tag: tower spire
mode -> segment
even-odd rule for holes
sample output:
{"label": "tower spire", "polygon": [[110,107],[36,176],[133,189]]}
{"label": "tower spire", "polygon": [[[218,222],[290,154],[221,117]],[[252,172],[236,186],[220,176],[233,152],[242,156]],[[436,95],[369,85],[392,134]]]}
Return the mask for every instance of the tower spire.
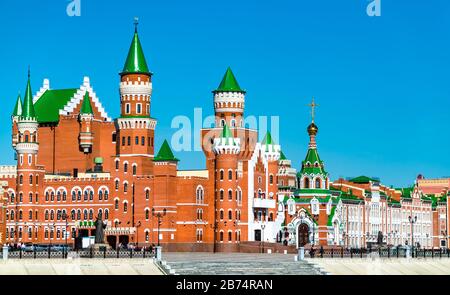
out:
{"label": "tower spire", "polygon": [[319,105],[315,103],[314,97],[313,96],[311,104],[307,105],[311,107],[311,109],[312,123],[308,126],[307,130],[310,137],[309,148],[310,149],[316,149],[317,147],[316,141],[315,138],[318,132],[318,128],[316,124],[314,123],[315,115],[315,108],[319,106]]}
{"label": "tower spire", "polygon": [[138,17],[134,17],[135,32],[136,34],[138,32],[139,18]]}

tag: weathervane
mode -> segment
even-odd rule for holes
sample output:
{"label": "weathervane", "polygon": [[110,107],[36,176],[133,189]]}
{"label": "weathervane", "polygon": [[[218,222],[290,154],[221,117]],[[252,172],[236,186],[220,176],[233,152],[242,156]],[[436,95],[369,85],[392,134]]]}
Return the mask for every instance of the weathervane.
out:
{"label": "weathervane", "polygon": [[135,30],[137,33],[137,29],[139,22],[139,18],[138,17],[134,17],[134,20]]}
{"label": "weathervane", "polygon": [[312,101],[311,104],[307,105],[310,107],[311,107],[312,122],[314,123],[315,115],[315,108],[319,106],[319,105],[315,103],[314,97],[312,97]]}

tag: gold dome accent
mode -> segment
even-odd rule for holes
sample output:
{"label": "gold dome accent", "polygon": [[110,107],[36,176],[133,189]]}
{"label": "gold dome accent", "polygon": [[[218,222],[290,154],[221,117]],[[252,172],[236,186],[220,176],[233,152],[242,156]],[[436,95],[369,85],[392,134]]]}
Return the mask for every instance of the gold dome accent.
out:
{"label": "gold dome accent", "polygon": [[313,135],[315,136],[318,132],[318,128],[316,124],[312,123],[308,126],[307,131],[310,136]]}

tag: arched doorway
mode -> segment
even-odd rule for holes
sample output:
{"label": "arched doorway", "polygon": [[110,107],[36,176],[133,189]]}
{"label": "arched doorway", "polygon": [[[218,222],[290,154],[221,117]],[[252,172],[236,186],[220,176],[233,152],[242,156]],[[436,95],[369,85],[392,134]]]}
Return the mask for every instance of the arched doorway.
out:
{"label": "arched doorway", "polygon": [[298,227],[298,235],[297,233],[298,240],[298,247],[304,247],[305,245],[309,243],[309,226],[305,223],[301,223]]}

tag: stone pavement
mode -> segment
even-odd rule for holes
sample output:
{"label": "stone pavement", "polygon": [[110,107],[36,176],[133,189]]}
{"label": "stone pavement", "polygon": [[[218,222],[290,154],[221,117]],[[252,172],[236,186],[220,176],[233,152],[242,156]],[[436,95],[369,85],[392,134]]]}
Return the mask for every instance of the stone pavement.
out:
{"label": "stone pavement", "polygon": [[450,259],[446,258],[436,258],[432,259],[416,258],[412,259],[402,258],[393,258],[389,259],[385,258],[362,258],[346,258],[342,259],[338,258],[315,258],[313,259],[306,259],[311,263],[315,264],[328,273],[332,275],[450,275]]}
{"label": "stone pavement", "polygon": [[0,275],[162,275],[161,271],[154,265],[152,259],[140,259],[136,258],[134,259],[70,259],[66,260],[60,259],[10,259],[6,261],[0,260]]}
{"label": "stone pavement", "polygon": [[306,261],[298,262],[294,261],[295,255],[273,254],[221,253],[164,253],[163,258],[176,274],[185,275],[319,275],[324,274],[318,267],[311,264]]}

